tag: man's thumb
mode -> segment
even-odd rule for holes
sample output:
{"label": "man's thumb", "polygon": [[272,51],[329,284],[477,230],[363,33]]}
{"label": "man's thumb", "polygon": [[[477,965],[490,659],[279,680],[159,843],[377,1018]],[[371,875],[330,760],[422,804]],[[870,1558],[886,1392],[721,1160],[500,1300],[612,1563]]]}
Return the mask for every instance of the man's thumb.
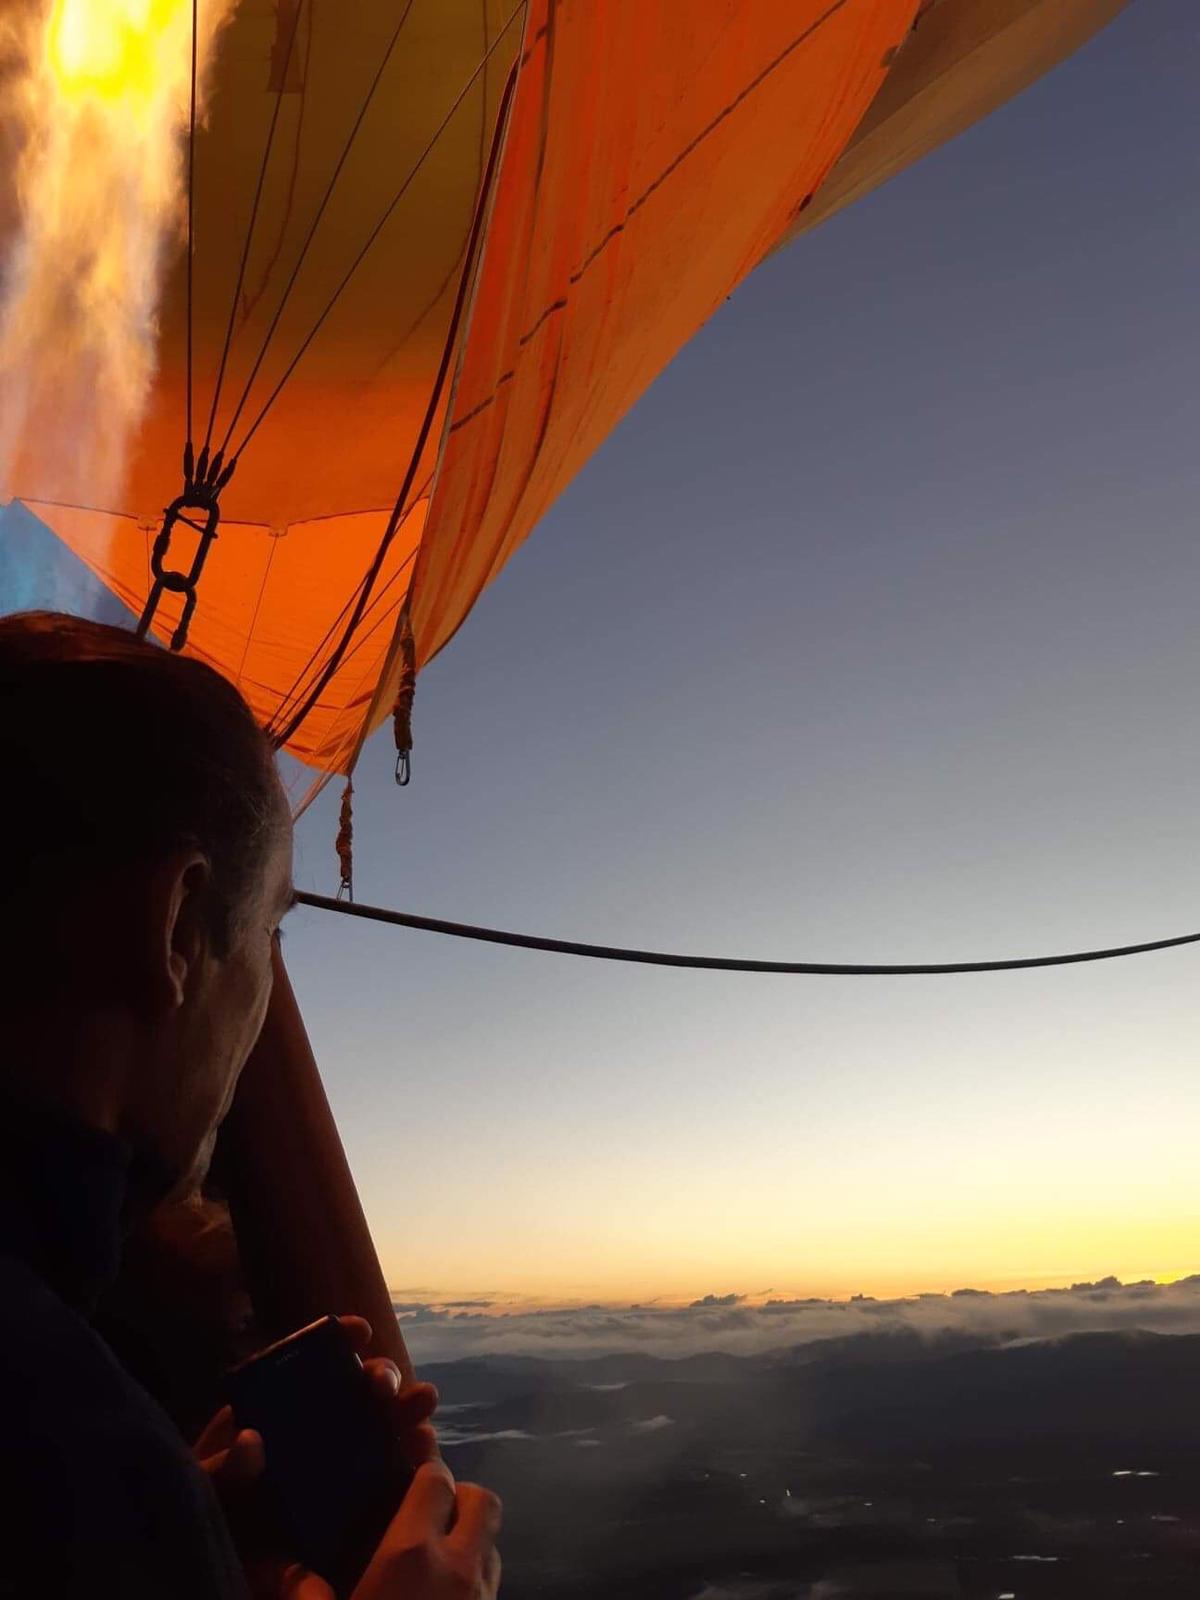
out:
{"label": "man's thumb", "polygon": [[290,1567],[284,1572],[280,1589],[281,1600],[337,1600],[334,1591],[324,1580],[297,1564]]}

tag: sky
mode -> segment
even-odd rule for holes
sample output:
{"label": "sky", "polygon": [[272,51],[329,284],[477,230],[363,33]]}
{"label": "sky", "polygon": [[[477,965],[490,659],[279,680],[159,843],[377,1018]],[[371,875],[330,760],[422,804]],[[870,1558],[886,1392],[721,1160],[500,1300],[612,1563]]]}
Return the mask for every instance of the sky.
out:
{"label": "sky", "polygon": [[[1157,939],[1200,927],[1196,350],[1200,167],[1194,124],[1200,21],[1188,0],[1149,0],[997,115],[757,271],[660,377],[521,550],[418,686],[413,784],[396,790],[386,733],[366,749],[356,782],[356,893],[368,902],[553,936],[715,954],[866,963],[986,959]],[[401,1295],[514,1294],[548,1302],[715,1294],[848,1295],[1182,1275],[1200,1269],[1200,1205],[1195,1172],[1200,1006],[1194,949],[1081,968],[946,978],[797,978],[661,971],[481,946],[298,910],[288,923],[286,954],[388,1277]],[[299,826],[297,881],[328,893],[336,883],[332,790]]]}
{"label": "sky", "polygon": [[[387,732],[367,746],[356,779],[356,890],[367,902],[565,938],[745,957],[891,963],[1019,956],[1159,938],[1200,929],[1196,484],[1200,157],[1194,131],[1200,21],[1190,0],[1143,0],[1062,68],[983,124],[760,268],[667,369],[545,519],[417,686],[413,783],[396,790]],[[777,977],[655,970],[468,944],[299,910],[287,922],[286,956],[390,1285],[415,1306],[476,1297],[511,1306],[848,1296],[1180,1277],[1200,1270],[1200,1202],[1195,1175],[1200,1018],[1194,949],[1087,967],[946,978]],[[333,893],[337,792],[331,788],[299,824],[297,882]]]}

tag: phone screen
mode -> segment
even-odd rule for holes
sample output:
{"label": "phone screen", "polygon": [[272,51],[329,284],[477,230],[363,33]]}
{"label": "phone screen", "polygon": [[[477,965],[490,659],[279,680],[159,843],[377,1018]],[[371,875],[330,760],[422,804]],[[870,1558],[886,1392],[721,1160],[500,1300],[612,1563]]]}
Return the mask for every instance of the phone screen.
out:
{"label": "phone screen", "polygon": [[387,1417],[346,1334],[335,1318],[329,1317],[295,1333],[228,1374],[227,1390],[238,1426],[256,1429],[263,1437],[266,1458],[265,1488],[290,1553],[339,1588],[352,1586],[405,1492],[411,1473],[403,1468]]}

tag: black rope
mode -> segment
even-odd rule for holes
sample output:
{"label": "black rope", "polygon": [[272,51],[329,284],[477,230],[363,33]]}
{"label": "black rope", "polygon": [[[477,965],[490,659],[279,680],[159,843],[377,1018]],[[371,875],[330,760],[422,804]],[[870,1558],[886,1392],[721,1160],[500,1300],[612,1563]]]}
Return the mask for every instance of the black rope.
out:
{"label": "black rope", "polygon": [[[494,41],[463,86],[354,259],[297,351],[287,366],[234,451],[235,458],[242,454],[260,427],[303,357],[315,339],[360,266],[433,151],[438,141],[503,39],[509,27],[524,8],[527,0],[520,0]],[[234,429],[266,351],[265,342],[221,447],[227,451]],[[268,342],[278,319],[278,313],[267,333]]]}
{"label": "black rope", "polygon": [[879,965],[846,963],[786,962],[677,954],[569,941],[476,926],[330,898],[306,892],[296,892],[297,902],[311,907],[416,930],[520,948],[605,960],[681,968],[742,972],[811,975],[872,976],[944,975],[1004,971],[1085,963],[1141,954],[1200,942],[1200,933],[1131,945],[1057,955],[972,962]]}
{"label": "black rope", "polygon": [[403,481],[373,561],[359,590],[358,598],[337,645],[304,700],[282,728],[273,732],[273,742],[278,749],[289,741],[315,705],[337,671],[359,625],[391,545],[408,512],[408,499],[436,416],[457,343],[458,330],[465,307],[492,186],[496,172],[508,107],[516,80],[515,66],[509,75],[498,111],[495,135],[477,201],[464,264],[438,368],[428,402]]}
{"label": "black rope", "polygon": [[[269,736],[288,708],[303,690],[311,672],[315,669],[318,656],[352,606],[368,576],[364,574],[326,630],[318,644],[306,659],[286,692],[281,696],[278,706],[263,729]],[[415,549],[400,564],[384,586],[372,600],[361,621],[365,621],[375,609],[385,602],[388,592],[403,575],[417,553]],[[359,648],[358,643],[345,659],[349,660]]]}
{"label": "black rope", "polygon": [[281,698],[265,729],[268,734],[302,690],[305,681],[314,669],[317,657],[332,637],[343,618],[347,616],[368,575],[364,574],[345,601],[337,614],[328,625],[321,639],[305,659],[288,688]]}
{"label": "black rope", "polygon": [[205,436],[205,447],[210,446],[224,380],[243,287],[285,90],[294,46],[305,1],[297,0],[291,30],[279,74],[279,82],[263,152],[253,201],[232,298]]}
{"label": "black rope", "polygon": [[185,436],[190,451],[192,437],[193,413],[193,267],[194,245],[194,188],[197,76],[198,26],[198,0],[192,0],[189,132],[188,151],[187,244],[186,284],[186,415]]}
{"label": "black rope", "polygon": [[[221,450],[227,454],[231,439],[251,391],[316,233],[359,132],[412,9],[414,0],[407,1],[334,168],[276,308],[223,439]],[[239,455],[257,426],[257,421],[235,453]]]}

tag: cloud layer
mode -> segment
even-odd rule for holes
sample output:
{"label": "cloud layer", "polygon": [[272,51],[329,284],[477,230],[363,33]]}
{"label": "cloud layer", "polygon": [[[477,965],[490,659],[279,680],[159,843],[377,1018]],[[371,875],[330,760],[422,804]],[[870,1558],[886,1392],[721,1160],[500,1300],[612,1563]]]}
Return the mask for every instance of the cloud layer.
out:
{"label": "cloud layer", "polygon": [[498,1300],[487,1310],[463,1310],[464,1302],[395,1301],[413,1358],[420,1364],[490,1356],[583,1357],[639,1352],[667,1358],[714,1352],[747,1355],[861,1333],[904,1330],[931,1337],[954,1332],[1003,1343],[1090,1331],[1200,1332],[1200,1274],[1168,1286],[1147,1282],[1123,1285],[1113,1278],[1069,1288],[996,1294],[971,1289],[890,1301],[858,1296],[849,1301],[769,1299],[753,1305],[736,1295],[709,1295],[687,1307],[593,1305],[561,1310],[503,1310]]}

